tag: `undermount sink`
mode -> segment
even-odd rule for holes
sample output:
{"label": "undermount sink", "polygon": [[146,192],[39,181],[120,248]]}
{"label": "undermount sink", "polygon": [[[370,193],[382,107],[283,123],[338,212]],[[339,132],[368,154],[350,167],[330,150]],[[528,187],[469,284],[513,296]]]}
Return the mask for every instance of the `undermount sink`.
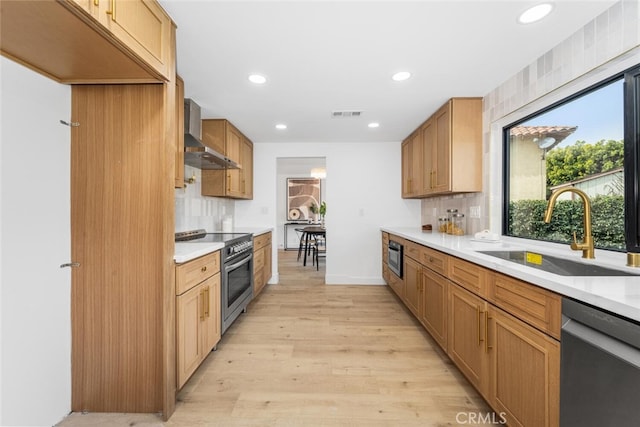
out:
{"label": "undermount sink", "polygon": [[555,274],[565,276],[636,276],[632,273],[591,264],[574,261],[549,255],[526,251],[477,251],[480,253],[500,258],[509,261]]}

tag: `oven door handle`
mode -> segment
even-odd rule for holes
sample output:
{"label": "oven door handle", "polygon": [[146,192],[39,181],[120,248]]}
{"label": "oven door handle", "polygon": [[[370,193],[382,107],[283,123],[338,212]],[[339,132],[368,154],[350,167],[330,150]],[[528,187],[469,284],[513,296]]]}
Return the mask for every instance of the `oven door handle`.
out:
{"label": "oven door handle", "polygon": [[252,260],[252,256],[250,253],[250,255],[244,258],[240,261],[236,263],[231,265],[225,266],[225,270],[233,270],[241,266],[246,263],[247,263]]}
{"label": "oven door handle", "polygon": [[595,347],[604,352],[612,355],[640,369],[640,350],[634,347],[582,324],[582,323],[571,319],[562,326],[562,333],[567,333]]}

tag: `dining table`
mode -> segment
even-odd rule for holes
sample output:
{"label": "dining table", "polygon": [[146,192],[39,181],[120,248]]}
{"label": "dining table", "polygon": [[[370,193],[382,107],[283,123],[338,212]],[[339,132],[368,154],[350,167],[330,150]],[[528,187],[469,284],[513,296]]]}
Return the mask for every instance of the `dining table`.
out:
{"label": "dining table", "polygon": [[305,248],[303,260],[303,266],[306,266],[308,249],[309,247],[309,241],[310,237],[314,238],[320,236],[326,239],[326,228],[322,226],[310,226],[302,228],[302,232],[304,233],[305,244],[304,248]]}

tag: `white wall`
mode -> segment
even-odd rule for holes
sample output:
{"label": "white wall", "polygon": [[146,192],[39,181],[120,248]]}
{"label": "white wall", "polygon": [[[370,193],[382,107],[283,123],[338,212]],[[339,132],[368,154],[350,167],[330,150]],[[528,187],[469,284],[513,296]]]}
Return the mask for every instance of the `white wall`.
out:
{"label": "white wall", "polygon": [[0,233],[0,320],[0,425],[53,425],[69,413],[71,401],[71,361],[70,270],[58,268],[60,264],[70,261],[70,130],[58,121],[70,119],[70,87],[58,84],[2,57],[0,61],[1,85],[1,131],[0,160],[1,164]]}
{"label": "white wall", "polygon": [[327,177],[325,183],[327,241],[326,284],[383,284],[381,268],[381,226],[420,226],[420,202],[416,200],[405,200],[401,198],[401,163],[400,142],[387,143],[310,143],[306,144],[278,143],[254,143],[254,199],[250,201],[237,201],[235,210],[236,226],[269,226],[274,228],[273,248],[274,252],[273,271],[277,273],[277,244],[283,231],[278,225],[280,219],[277,215],[277,159],[295,157],[326,157]]}

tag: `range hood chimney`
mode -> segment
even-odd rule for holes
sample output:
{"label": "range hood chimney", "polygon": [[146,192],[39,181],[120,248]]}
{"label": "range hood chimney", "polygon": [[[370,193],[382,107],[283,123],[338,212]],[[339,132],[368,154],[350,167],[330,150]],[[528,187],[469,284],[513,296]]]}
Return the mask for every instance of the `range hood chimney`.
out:
{"label": "range hood chimney", "polygon": [[201,111],[200,106],[190,99],[185,99],[184,104],[184,147],[184,156],[185,164],[200,169],[216,170],[223,169],[238,169],[242,167],[237,163],[207,146],[201,142]]}

